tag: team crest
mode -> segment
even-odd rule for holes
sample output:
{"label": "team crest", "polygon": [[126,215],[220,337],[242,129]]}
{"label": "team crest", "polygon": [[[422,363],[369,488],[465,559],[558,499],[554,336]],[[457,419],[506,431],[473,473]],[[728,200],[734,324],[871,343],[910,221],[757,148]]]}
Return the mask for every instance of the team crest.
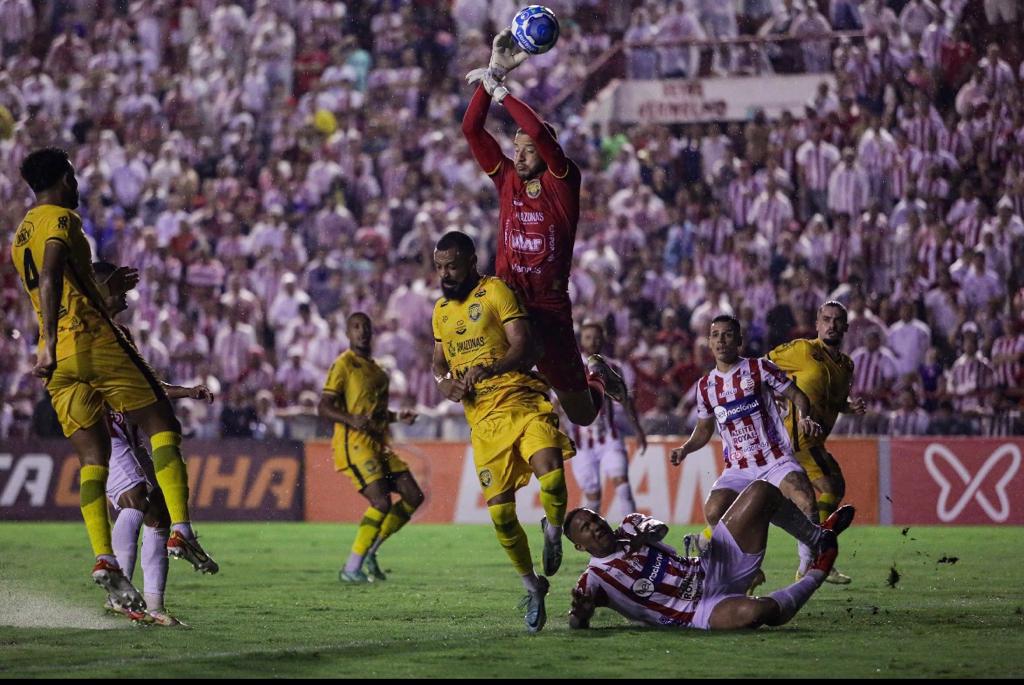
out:
{"label": "team crest", "polygon": [[654,594],[655,586],[653,582],[647,578],[640,578],[634,582],[631,589],[636,596],[643,598],[647,598]]}
{"label": "team crest", "polygon": [[492,475],[490,470],[486,469],[479,472],[479,479],[482,487],[486,488],[490,486],[492,482]]}
{"label": "team crest", "polygon": [[474,303],[470,305],[468,311],[468,315],[471,321],[475,322],[479,320],[482,314],[482,306],[478,303]]}
{"label": "team crest", "polygon": [[15,239],[15,246],[19,247],[27,243],[30,239],[33,227],[33,223],[25,222],[22,227],[17,233]]}
{"label": "team crest", "polygon": [[740,386],[745,391],[752,391],[755,385],[753,378],[749,376],[744,376],[741,381]]}
{"label": "team crest", "polygon": [[525,187],[527,196],[532,199],[536,199],[540,196],[542,189],[541,182],[537,179],[532,179],[527,182]]}

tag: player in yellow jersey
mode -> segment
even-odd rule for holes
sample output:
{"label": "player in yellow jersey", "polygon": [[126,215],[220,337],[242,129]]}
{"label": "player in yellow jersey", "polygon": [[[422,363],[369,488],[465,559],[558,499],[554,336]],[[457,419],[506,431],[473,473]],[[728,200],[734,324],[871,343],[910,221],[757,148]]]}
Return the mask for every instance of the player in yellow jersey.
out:
{"label": "player in yellow jersey", "polygon": [[[345,582],[361,583],[387,579],[378,563],[376,554],[381,544],[405,525],[424,500],[424,496],[408,467],[389,446],[388,425],[396,420],[411,425],[418,416],[408,409],[397,413],[388,409],[389,391],[389,376],[371,357],[373,331],[371,319],[364,313],[358,312],[348,316],[346,332],[352,347],[339,355],[330,368],[318,406],[319,415],[335,422],[332,445],[335,468],[349,476],[356,488],[370,502],[359,527],[347,562],[339,572],[339,579]],[[401,499],[392,504],[391,492],[397,493]],[[368,574],[362,571],[364,560]]]}
{"label": "player in yellow jersey", "polygon": [[[850,357],[841,351],[843,339],[848,327],[848,314],[845,306],[835,301],[828,301],[819,308],[816,320],[817,339],[799,339],[780,345],[768,353],[767,357],[791,377],[798,387],[810,400],[813,413],[823,429],[819,435],[811,437],[801,434],[796,425],[797,413],[791,410],[787,420],[796,457],[807,473],[815,490],[820,520],[825,521],[838,507],[845,492],[845,481],[839,465],[825,447],[825,442],[832,430],[840,413],[863,414],[866,409],[865,400],[849,398],[853,375],[854,365]],[[826,581],[837,584],[848,584],[851,579],[833,568]]]}
{"label": "player in yellow jersey", "polygon": [[556,573],[562,561],[561,532],[568,500],[563,462],[575,454],[575,445],[558,427],[558,419],[548,398],[549,386],[530,371],[539,349],[531,335],[527,312],[507,285],[495,277],[479,276],[474,242],[466,234],[454,231],[443,235],[434,249],[434,262],[444,296],[435,303],[432,325],[435,340],[432,367],[441,392],[450,400],[462,403],[469,426],[476,470],[499,542],[505,549],[528,592],[523,602],[527,631],[535,634],[542,629],[546,620],[544,599],[550,585],[546,577],[535,574],[528,539],[516,515],[515,492],[536,475],[540,484],[540,498],[546,514],[541,526],[544,534],[543,564],[545,576]]}
{"label": "player in yellow jersey", "polygon": [[181,430],[168,398],[146,364],[113,323],[105,299],[118,297],[138,283],[138,272],[132,269],[117,269],[101,291],[93,273],[91,251],[82,229],[81,219],[74,211],[80,202],[75,171],[65,150],[47,147],[30,153],[22,163],[20,173],[37,198],[16,231],[11,256],[38,317],[39,347],[33,373],[43,379],[64,433],[73,445],[81,463],[80,503],[90,542],[97,560],[91,577],[126,607],[137,611],[145,608],[144,600],[121,572],[112,550],[110,525],[107,517],[105,491],[112,442],[104,419],[108,405],[142,428],[150,438],[157,480],[165,495],[173,526],[167,554],[189,560],[197,569],[213,571],[212,562],[199,545],[189,522],[187,472],[180,452]]}

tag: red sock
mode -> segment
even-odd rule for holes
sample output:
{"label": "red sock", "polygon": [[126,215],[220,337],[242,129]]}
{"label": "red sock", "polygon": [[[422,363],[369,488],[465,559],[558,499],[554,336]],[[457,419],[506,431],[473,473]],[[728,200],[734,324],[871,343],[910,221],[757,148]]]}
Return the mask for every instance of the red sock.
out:
{"label": "red sock", "polygon": [[605,385],[602,378],[593,372],[588,375],[588,385],[594,406],[597,412],[601,411],[605,394]]}

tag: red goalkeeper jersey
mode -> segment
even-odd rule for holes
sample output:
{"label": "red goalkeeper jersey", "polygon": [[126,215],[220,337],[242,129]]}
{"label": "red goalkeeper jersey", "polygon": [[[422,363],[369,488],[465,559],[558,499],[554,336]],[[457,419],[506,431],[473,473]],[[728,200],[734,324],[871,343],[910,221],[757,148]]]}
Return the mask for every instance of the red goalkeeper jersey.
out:
{"label": "red goalkeeper jersey", "polygon": [[502,103],[524,133],[532,139],[547,168],[539,177],[524,181],[517,174],[513,160],[503,154],[496,140],[484,129],[490,98],[481,85],[476,91],[464,116],[463,131],[480,166],[493,179],[499,194],[499,231],[496,255],[496,274],[518,293],[527,307],[569,312],[568,285],[579,213],[581,176],[578,166],[566,157],[560,146],[533,110],[509,94]]}

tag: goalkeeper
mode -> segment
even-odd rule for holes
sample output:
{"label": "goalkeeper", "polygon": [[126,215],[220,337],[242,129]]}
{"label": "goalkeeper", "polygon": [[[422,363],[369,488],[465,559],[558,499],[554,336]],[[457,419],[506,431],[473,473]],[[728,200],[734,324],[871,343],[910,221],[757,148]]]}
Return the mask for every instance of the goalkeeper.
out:
{"label": "goalkeeper", "polygon": [[[541,120],[529,106],[510,94],[504,82],[508,73],[523,63],[528,55],[517,46],[509,28],[494,37],[489,67],[472,70],[466,77],[471,84],[479,83],[464,116],[462,130],[478,163],[492,179],[499,193],[499,231],[496,252],[496,275],[511,287],[527,308],[540,350],[537,368],[553,388],[570,421],[585,426],[595,421],[606,395],[622,403],[627,393],[623,380],[598,353],[590,356],[585,369],[575,336],[568,286],[579,213],[581,178],[580,168],[563,153],[553,126]],[[514,139],[514,160],[504,155],[498,142],[484,127],[491,100],[504,106],[518,126]]]}

